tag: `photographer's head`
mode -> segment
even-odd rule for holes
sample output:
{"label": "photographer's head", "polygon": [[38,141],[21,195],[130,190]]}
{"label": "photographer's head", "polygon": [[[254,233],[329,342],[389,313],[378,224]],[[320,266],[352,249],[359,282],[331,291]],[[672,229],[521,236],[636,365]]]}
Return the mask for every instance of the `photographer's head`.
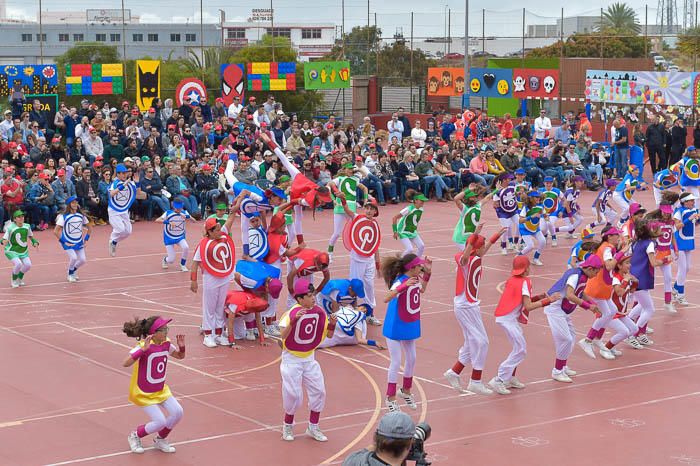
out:
{"label": "photographer's head", "polygon": [[383,416],[380,421],[374,437],[375,443],[375,452],[378,457],[389,464],[401,464],[409,454],[416,431],[414,422],[409,415],[401,412],[392,412]]}

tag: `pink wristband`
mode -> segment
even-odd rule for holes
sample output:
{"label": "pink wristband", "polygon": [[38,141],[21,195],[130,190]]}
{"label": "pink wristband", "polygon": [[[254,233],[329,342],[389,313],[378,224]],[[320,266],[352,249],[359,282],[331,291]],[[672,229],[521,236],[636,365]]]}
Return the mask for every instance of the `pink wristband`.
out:
{"label": "pink wristband", "polygon": [[584,309],[589,310],[591,308],[592,304],[586,301],[583,301],[580,306]]}
{"label": "pink wristband", "polygon": [[408,286],[405,280],[404,282],[399,285],[395,290],[397,294],[399,294],[407,290]]}
{"label": "pink wristband", "polygon": [[133,360],[137,360],[141,358],[140,357],[144,355],[144,351],[140,348],[139,348],[130,355]]}
{"label": "pink wristband", "polygon": [[427,282],[430,280],[431,274],[429,273],[424,273],[423,275],[423,279],[426,283]]}

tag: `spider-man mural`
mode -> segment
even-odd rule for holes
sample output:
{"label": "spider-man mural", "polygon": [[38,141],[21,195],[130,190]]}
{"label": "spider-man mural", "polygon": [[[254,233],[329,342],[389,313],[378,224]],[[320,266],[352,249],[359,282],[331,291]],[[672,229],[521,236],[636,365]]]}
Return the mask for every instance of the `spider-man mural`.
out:
{"label": "spider-man mural", "polygon": [[222,93],[221,97],[222,97],[226,106],[232,105],[234,96],[240,97],[240,101],[244,102],[244,68],[242,64],[221,64]]}

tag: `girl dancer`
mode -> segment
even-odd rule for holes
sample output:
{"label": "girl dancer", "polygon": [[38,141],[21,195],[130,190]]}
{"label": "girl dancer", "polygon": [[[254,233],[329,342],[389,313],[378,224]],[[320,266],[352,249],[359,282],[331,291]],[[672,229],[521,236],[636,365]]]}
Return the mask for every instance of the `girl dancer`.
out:
{"label": "girl dancer", "polygon": [[249,254],[249,239],[250,219],[255,216],[265,213],[272,210],[274,206],[282,206],[287,197],[283,190],[273,187],[264,191],[256,186],[250,185],[240,182],[235,182],[231,190],[236,197],[232,206],[232,214],[237,210],[241,212],[241,234],[243,254],[241,259],[248,260],[253,260]]}
{"label": "girl dancer", "polygon": [[331,337],[327,338],[321,343],[319,347],[324,348],[337,346],[354,345],[366,345],[381,350],[387,349],[375,340],[367,339],[367,317],[368,305],[361,305],[357,308],[353,308],[348,306],[344,306],[334,313],[337,320],[338,331],[335,331]]}
{"label": "girl dancer", "polygon": [[498,178],[497,185],[498,189],[493,196],[493,205],[501,227],[505,227],[505,232],[500,241],[501,251],[501,255],[507,255],[508,250],[514,250],[519,242],[519,228],[518,201],[516,197],[516,188],[510,181],[514,176],[510,174],[503,174]]}
{"label": "girl dancer", "polygon": [[282,380],[282,392],[284,416],[282,439],[286,441],[294,441],[293,427],[295,414],[303,400],[303,388],[306,388],[310,411],[309,423],[306,433],[319,442],[324,442],[328,440],[318,426],[320,414],[325,404],[326,393],[323,374],[319,364],[315,359],[315,351],[325,338],[333,337],[337,319],[332,314],[329,319],[325,312],[315,304],[315,291],[313,286],[307,279],[300,279],[294,285],[293,294],[296,304],[280,318],[282,354],[280,368]]}
{"label": "girl dancer", "polygon": [[653,183],[653,193],[657,205],[661,204],[663,193],[668,190],[679,185],[678,174],[675,170],[667,169],[663,169],[654,174]]}
{"label": "girl dancer", "polygon": [[[265,332],[263,327],[261,315],[260,313],[268,307],[268,301],[262,297],[249,290],[237,291],[232,290],[227,293],[225,311],[227,322],[227,331],[229,346],[236,350],[240,348],[235,342],[235,338],[236,332],[234,328],[236,317],[241,318],[245,324],[241,324],[246,330],[245,340],[253,341],[256,339],[254,332],[247,327],[252,323],[251,329],[257,327],[259,336],[259,344],[262,346],[269,346],[264,337]],[[276,290],[281,290],[281,284],[278,280],[279,286]],[[264,290],[267,292],[267,285]]]}
{"label": "girl dancer", "polygon": [[616,314],[609,324],[610,327],[615,333],[600,351],[600,354],[604,359],[611,360],[623,354],[614,347],[623,340],[636,349],[643,349],[643,345],[635,338],[638,328],[634,321],[628,316],[629,310],[629,300],[630,294],[636,290],[638,282],[636,278],[630,274],[631,256],[621,252],[616,254],[617,263],[614,271],[612,275],[613,292],[612,299],[616,309]]}
{"label": "girl dancer", "polygon": [[567,231],[567,238],[575,238],[574,231],[580,226],[583,221],[583,218],[580,213],[580,207],[578,203],[579,196],[584,184],[584,180],[583,177],[577,175],[572,178],[573,186],[567,189],[564,194],[565,202],[562,210],[562,214],[564,218],[568,219],[570,225],[559,227],[555,231]]}
{"label": "girl dancer", "polygon": [[593,348],[594,341],[599,349],[605,348],[601,340],[607,325],[616,313],[615,307],[612,301],[612,278],[611,274],[616,264],[615,256],[620,239],[621,231],[614,227],[605,227],[601,233],[603,241],[597,249],[595,255],[599,257],[604,265],[595,277],[587,281],[584,293],[591,298],[602,314],[593,323],[586,337],[578,342],[579,345],[590,358],[596,358]]}
{"label": "girl dancer", "polygon": [[520,255],[514,258],[511,276],[506,282],[504,290],[495,311],[496,321],[504,330],[513,347],[506,360],[501,363],[498,369],[498,374],[488,383],[493,390],[502,395],[510,394],[509,388],[521,389],[526,386],[515,377],[517,366],[524,360],[526,353],[526,343],[521,325],[527,323],[529,312],[535,309],[547,306],[561,297],[558,292],[550,296],[545,295],[532,296],[532,285],[529,278],[530,262],[528,256]]}
{"label": "girl dancer", "polygon": [[627,174],[623,178],[618,184],[613,195],[613,200],[619,209],[620,221],[622,223],[628,220],[629,213],[629,208],[635,191],[640,187],[640,183],[638,179],[639,173],[639,169],[634,165],[629,165]]}
{"label": "girl dancer", "polygon": [[396,397],[396,391],[398,380],[398,373],[401,363],[402,353],[405,360],[403,376],[403,383],[399,393],[404,402],[412,409],[418,409],[411,391],[413,374],[416,360],[416,340],[421,336],[420,315],[420,297],[426,290],[431,274],[432,261],[428,258],[422,259],[414,254],[410,253],[403,256],[393,256],[385,258],[382,263],[382,276],[390,290],[384,301],[389,303],[387,310],[382,332],[386,339],[390,355],[390,364],[388,372],[388,379],[386,405],[391,412],[400,410]]}
{"label": "girl dancer", "polygon": [[685,297],[685,283],[687,275],[691,267],[691,255],[695,248],[695,225],[699,217],[698,210],[695,205],[697,198],[695,195],[689,192],[682,192],[679,197],[680,206],[674,211],[673,218],[676,224],[675,239],[678,249],[678,263],[676,280],[673,287],[673,292],[676,302],[681,305],[687,305],[688,303]]}
{"label": "girl dancer", "polygon": [[576,331],[570,316],[577,306],[590,311],[599,317],[600,313],[596,305],[589,301],[588,297],[584,295],[584,289],[588,279],[595,277],[603,266],[602,262],[598,256],[592,255],[567,272],[549,289],[548,294],[564,293],[564,297],[553,302],[544,308],[554,341],[556,356],[555,364],[552,370],[552,378],[556,381],[567,383],[572,383],[571,376],[576,376],[576,372],[568,368],[567,361],[572,352],[576,338]]}
{"label": "girl dancer", "polygon": [[116,250],[118,242],[123,241],[131,235],[132,231],[132,225],[129,216],[129,210],[136,198],[136,193],[140,186],[138,179],[138,174],[135,174],[133,181],[128,179],[128,174],[129,170],[125,165],[120,163],[115,168],[116,179],[113,180],[109,188],[108,207],[108,212],[109,222],[113,229],[109,241],[109,253],[112,257],[116,256]]}
{"label": "girl dancer", "polygon": [[[169,387],[165,384],[168,356],[181,360],[185,358],[185,335],[177,335],[175,346],[167,337],[168,325],[173,319],[165,319],[159,316],[153,316],[146,319],[137,319],[123,324],[123,331],[128,337],[135,338],[140,342],[132,349],[123,364],[124,367],[134,366],[130,385],[129,401],[136,405],[141,406],[151,419],[148,423],[140,425],[128,435],[128,441],[132,452],[140,454],[145,452],[140,439],[150,434],[159,433],[154,439],[155,447],[165,453],[175,453],[175,447],[171,446],[166,439],[169,434],[182,417],[183,413],[182,407],[172,394]],[[162,410],[167,411],[167,417],[163,414]]]}
{"label": "girl dancer", "polygon": [[543,265],[539,258],[546,243],[546,241],[540,229],[540,222],[543,215],[543,209],[540,204],[541,194],[537,191],[532,191],[528,193],[527,198],[519,216],[520,230],[525,246],[520,253],[522,255],[527,255],[531,250],[535,249],[533,264],[539,266]]}
{"label": "girl dancer", "polygon": [[551,234],[552,242],[552,246],[557,246],[556,225],[557,217],[565,200],[560,190],[553,186],[554,179],[550,176],[544,177],[544,187],[539,190],[542,195],[542,203],[544,215],[542,230],[544,230],[545,241],[548,235]]}
{"label": "girl dancer", "polygon": [[479,202],[479,197],[484,191],[483,187],[477,188],[475,185],[473,190],[469,188],[461,192],[454,197],[454,201],[460,211],[460,219],[455,227],[452,239],[455,243],[460,251],[464,249],[466,240],[476,229],[481,217],[481,202]]}
{"label": "girl dancer", "polygon": [[458,353],[457,361],[452,368],[447,370],[444,374],[451,386],[460,392],[465,392],[460,382],[460,375],[466,364],[472,364],[472,371],[467,391],[484,395],[493,394],[491,390],[482,383],[482,372],[488,350],[489,340],[482,320],[478,295],[482,269],[482,259],[486,253],[507,229],[503,228],[491,237],[487,244],[485,238],[479,234],[483,226],[479,225],[471,236],[466,241],[464,251],[456,254],[455,259],[458,266],[454,302],[454,312],[464,337],[464,342]]}
{"label": "girl dancer", "polygon": [[591,227],[587,226],[582,229],[581,238],[578,242],[575,243],[571,250],[567,266],[569,269],[578,267],[579,262],[585,261],[597,248],[599,244],[593,240],[595,234]]}
{"label": "girl dancer", "polygon": [[28,244],[30,241],[34,248],[38,248],[39,242],[33,237],[33,233],[30,225],[24,223],[24,212],[20,210],[16,210],[13,214],[13,221],[6,225],[4,235],[0,243],[4,247],[5,257],[13,263],[11,286],[14,288],[25,285],[23,278],[32,266],[29,256],[29,249]]}
{"label": "girl dancer", "polygon": [[54,230],[54,234],[58,239],[69,258],[67,281],[72,283],[78,281],[77,269],[86,263],[85,248],[85,244],[90,239],[91,227],[87,218],[81,210],[76,196],[70,196],[66,201],[66,209],[56,218],[56,226]]}
{"label": "girl dancer", "polygon": [[[186,240],[186,221],[192,218],[188,212],[183,210],[184,204],[176,199],[172,204],[172,209],[165,212],[155,221],[163,224],[163,239],[167,254],[162,260],[162,268],[167,269],[169,265],[173,263],[176,257],[175,246],[177,246],[181,249],[180,270],[184,272],[188,271],[186,264],[189,252],[189,246]],[[219,223],[219,219],[214,215],[213,220]]]}
{"label": "girl dancer", "polygon": [[[675,223],[672,217],[673,212],[673,208],[671,204],[661,203],[658,210],[650,212],[645,218],[656,221],[658,229],[658,235],[655,240],[656,244],[656,259],[665,261],[667,257],[676,258],[678,254],[678,247],[676,243],[674,234],[675,230]],[[675,313],[677,312],[672,302],[672,267],[671,262],[666,262],[659,267],[663,273],[664,285],[664,298],[665,308],[668,312]]]}
{"label": "girl dancer", "polygon": [[405,193],[406,199],[411,203],[392,218],[392,227],[394,239],[399,239],[404,247],[403,256],[412,253],[420,257],[423,254],[425,246],[422,239],[418,233],[418,225],[422,217],[424,202],[428,200],[424,195],[412,189],[408,189]]}
{"label": "girl dancer", "polygon": [[340,236],[346,223],[353,218],[346,214],[340,197],[338,196],[342,193],[349,209],[355,214],[357,211],[357,190],[358,188],[364,192],[364,197],[369,200],[369,193],[367,187],[360,183],[360,179],[354,175],[354,165],[351,163],[345,163],[338,172],[338,176],[328,183],[328,187],[335,197],[334,208],[334,230],[329,240],[328,249],[329,257],[331,261],[335,243]]}
{"label": "girl dancer", "polygon": [[605,189],[599,192],[592,207],[595,221],[588,225],[592,228],[601,225],[615,225],[618,219],[618,214],[610,204],[610,202],[614,194],[614,189],[619,183],[613,179],[607,179],[605,182]]}
{"label": "girl dancer", "polygon": [[639,203],[634,202],[629,205],[629,219],[621,225],[622,236],[620,246],[620,248],[629,244],[636,239],[636,235],[635,226],[636,222],[643,219],[647,212]]}
{"label": "girl dancer", "polygon": [[679,183],[683,191],[688,191],[693,194],[697,199],[700,195],[699,185],[700,187],[700,163],[696,148],[693,146],[689,146],[686,150],[686,152],[679,163],[680,175]]}

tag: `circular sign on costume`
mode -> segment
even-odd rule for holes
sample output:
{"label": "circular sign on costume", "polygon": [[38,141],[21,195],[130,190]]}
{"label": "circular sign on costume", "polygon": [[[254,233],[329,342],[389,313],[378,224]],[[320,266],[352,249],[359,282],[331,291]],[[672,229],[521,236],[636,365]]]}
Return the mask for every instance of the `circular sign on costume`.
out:
{"label": "circular sign on costume", "polygon": [[408,288],[405,292],[400,294],[398,300],[398,314],[400,319],[405,322],[413,322],[420,319],[420,293],[421,287],[419,283]]}
{"label": "circular sign on costume", "polygon": [[[320,307],[315,306],[310,310],[306,310],[306,313],[297,319],[292,330],[285,340],[285,346],[288,350],[301,352],[310,351],[317,347],[321,342],[324,336],[324,331],[327,319],[326,314]],[[295,320],[296,315],[302,308],[298,308],[291,312],[289,316],[291,321]]]}
{"label": "circular sign on costume", "polygon": [[482,259],[478,256],[472,256],[467,269],[469,272],[466,285],[466,294],[469,301],[474,302],[478,301],[478,295],[479,287],[482,271]]}
{"label": "circular sign on costume", "polygon": [[136,188],[134,184],[130,182],[124,182],[125,188],[118,192],[113,196],[109,196],[109,207],[118,212],[124,212],[130,208],[135,198],[136,192]]}
{"label": "circular sign on costume", "polygon": [[181,106],[184,102],[185,97],[190,97],[190,106],[195,106],[200,104],[202,100],[207,99],[207,90],[205,85],[201,80],[191,77],[183,79],[177,86],[175,94],[177,106]]}
{"label": "circular sign on costume", "polygon": [[214,240],[207,238],[203,238],[199,245],[200,249],[201,263],[203,268],[210,274],[216,277],[221,278],[228,276],[233,272],[235,261],[235,248],[232,240],[229,235],[222,235],[219,240]]}
{"label": "circular sign on costume", "polygon": [[517,207],[517,202],[515,188],[514,186],[507,186],[500,191],[499,198],[500,209],[507,213],[512,213],[516,211]]}
{"label": "circular sign on costume", "polygon": [[696,181],[700,179],[700,163],[695,159],[689,159],[686,163],[684,169],[686,177],[691,180]]}
{"label": "circular sign on costume", "polygon": [[379,248],[381,240],[381,234],[379,225],[376,221],[363,215],[358,215],[350,222],[346,223],[343,233],[343,243],[347,250],[356,252],[359,256],[368,257],[373,256]]}
{"label": "circular sign on costume", "polygon": [[543,193],[543,197],[542,204],[544,208],[544,212],[548,215],[552,215],[552,214],[556,213],[559,208],[559,197],[557,193],[552,191],[548,191]]}
{"label": "circular sign on costume", "polygon": [[62,231],[62,236],[61,241],[76,244],[83,242],[83,233],[84,219],[83,215],[79,213],[64,215],[64,223]]}
{"label": "circular sign on costume", "polygon": [[250,228],[248,237],[249,243],[249,256],[257,260],[260,260],[266,257],[269,251],[269,246],[267,234],[262,228]]}
{"label": "circular sign on costume", "polygon": [[172,212],[166,219],[167,222],[164,226],[164,234],[167,240],[178,241],[185,238],[186,234],[186,218],[184,214],[175,212]]}

